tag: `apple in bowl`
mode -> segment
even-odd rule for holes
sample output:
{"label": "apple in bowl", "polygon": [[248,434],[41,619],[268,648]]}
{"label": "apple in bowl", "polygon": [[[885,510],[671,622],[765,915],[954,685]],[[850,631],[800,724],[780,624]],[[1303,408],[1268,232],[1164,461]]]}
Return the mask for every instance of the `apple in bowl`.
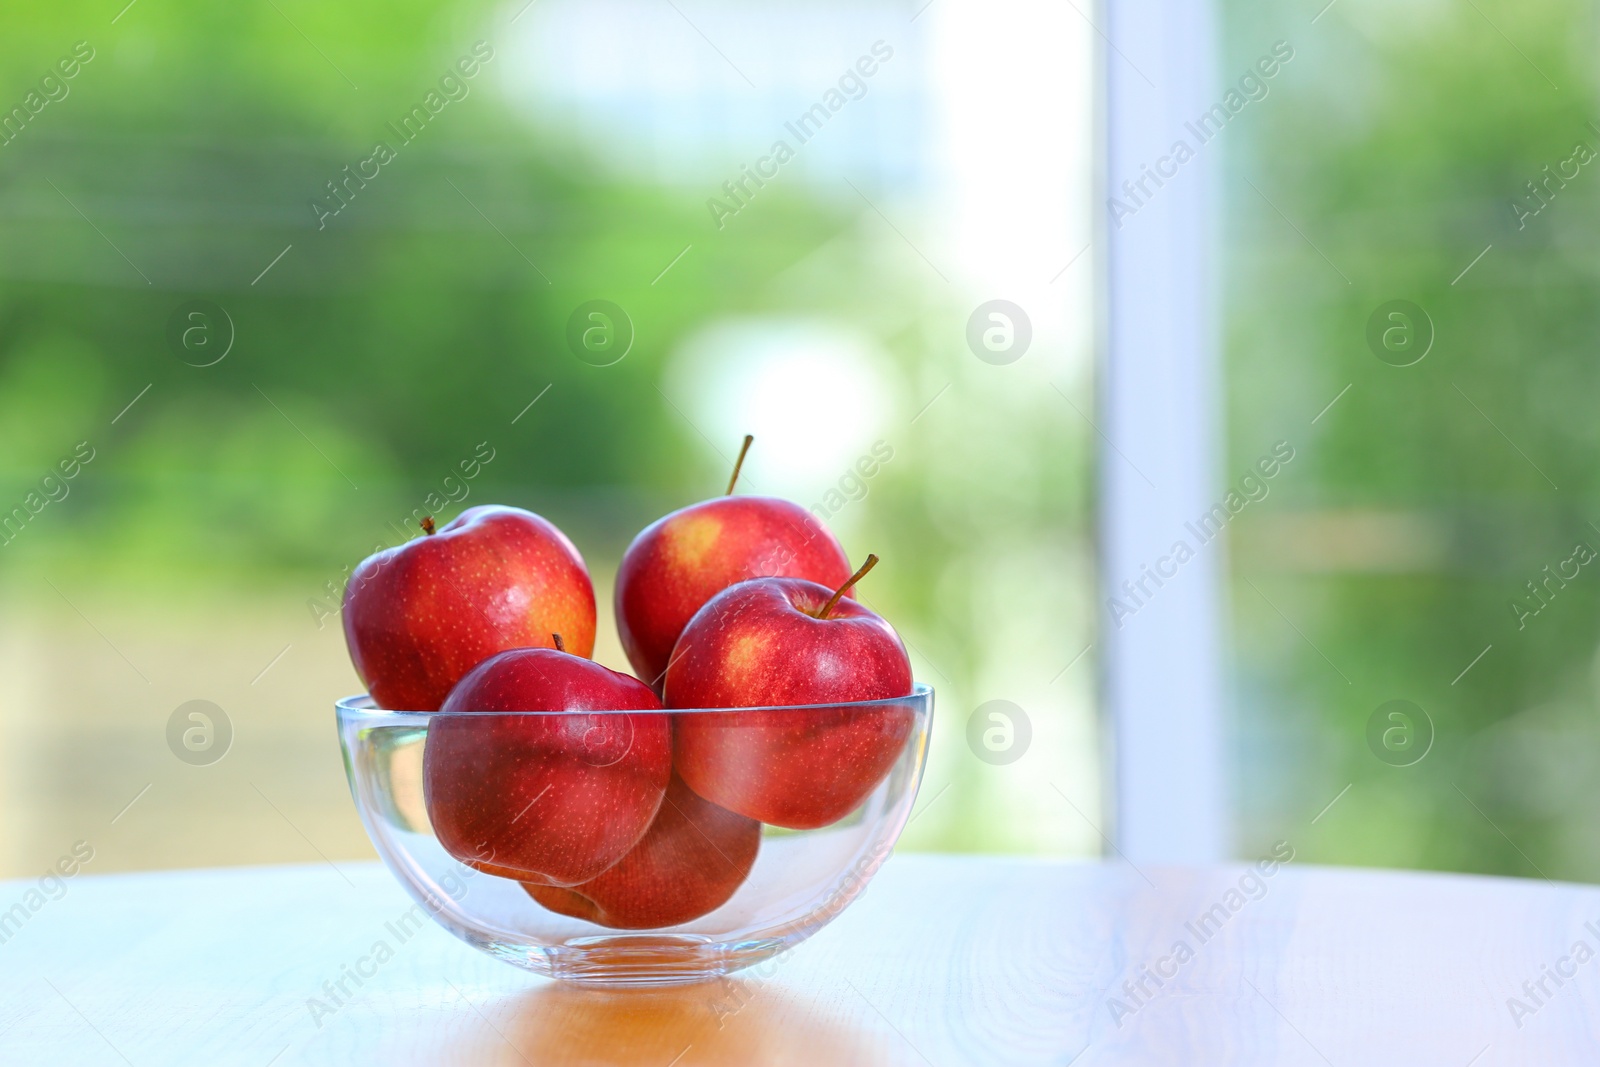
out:
{"label": "apple in bowl", "polygon": [[856,703],[909,696],[914,690],[909,658],[897,633],[881,616],[843,594],[878,561],[872,557],[836,591],[800,578],[759,578],[732,585],[707,602],[684,629],[665,677],[665,704],[668,709],[758,709],[733,712],[689,711],[673,716],[674,769],[691,790],[717,805],[761,822],[792,829],[812,829],[834,823],[856,809],[885,777],[901,753],[912,731],[912,713],[905,706],[850,707]]}
{"label": "apple in bowl", "polygon": [[681,508],[655,521],[637,535],[624,554],[615,579],[614,601],[619,637],[637,675],[659,692],[676,644],[687,623],[706,602],[732,584],[755,577],[798,577],[836,588],[851,573],[848,559],[839,543],[812,513],[790,501],[771,497],[731,495],[752,437],[747,436],[726,495]]}
{"label": "apple in bowl", "polygon": [[592,582],[580,553],[558,528],[535,513],[512,507],[493,505],[471,507],[437,530],[431,517],[422,519],[424,536],[367,557],[352,573],[342,601],[343,626],[354,667],[380,708],[434,712],[464,675],[492,655],[511,648],[550,646],[552,633],[562,633],[569,651],[584,657],[591,655],[597,622]]}
{"label": "apple in bowl", "polygon": [[752,870],[760,844],[760,823],[704,800],[674,774],[654,822],[639,843],[611,868],[586,883],[565,888],[524,882],[526,892],[549,910],[617,929],[650,929],[680,925],[715,910],[733,896]]}
{"label": "apple in bowl", "polygon": [[499,653],[472,670],[450,693],[429,731],[423,762],[424,793],[429,820],[441,846],[459,861],[483,872],[523,881],[564,887],[589,881],[617,863],[641,840],[657,815],[671,778],[670,723],[653,691],[635,679],[559,649],[525,648]]}

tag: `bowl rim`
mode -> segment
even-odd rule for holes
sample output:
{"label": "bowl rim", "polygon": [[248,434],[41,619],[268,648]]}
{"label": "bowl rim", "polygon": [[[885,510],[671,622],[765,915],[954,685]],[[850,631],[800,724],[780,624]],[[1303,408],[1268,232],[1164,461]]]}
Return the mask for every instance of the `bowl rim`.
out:
{"label": "bowl rim", "polygon": [[911,701],[925,701],[932,697],[934,689],[926,683],[914,682],[912,692],[904,696],[865,701],[835,702],[821,704],[681,709],[673,708],[540,711],[394,711],[376,707],[369,693],[357,694],[337,700],[334,705],[340,718],[358,721],[364,719],[384,719],[387,724],[394,724],[396,720],[425,722],[437,719],[495,716],[551,716],[637,714],[738,714],[763,712],[852,709],[861,710],[902,706]]}

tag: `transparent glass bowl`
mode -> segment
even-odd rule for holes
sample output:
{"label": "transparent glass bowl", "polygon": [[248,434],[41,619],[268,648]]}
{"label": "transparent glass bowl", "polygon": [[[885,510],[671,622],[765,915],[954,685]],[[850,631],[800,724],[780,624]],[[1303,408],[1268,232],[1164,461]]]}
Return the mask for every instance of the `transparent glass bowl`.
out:
{"label": "transparent glass bowl", "polygon": [[[816,932],[859,895],[891,851],[911,811],[925,762],[933,704],[932,688],[920,684],[905,698],[824,706],[639,712],[395,712],[374,708],[366,695],[336,703],[346,770],[360,816],[383,861],[428,915],[459,938],[502,960],[549,977],[587,984],[620,986],[689,983],[729,973],[780,953]],[[612,811],[605,784],[619,769],[615,757],[592,758],[579,751],[519,813],[530,780],[537,786],[550,750],[524,738],[574,738],[605,754],[616,737],[661,726],[640,716],[665,715],[682,758],[685,737],[711,738],[715,759],[696,763],[703,790],[759,800],[766,774],[791,791],[791,811],[824,796],[825,808],[853,802],[849,812],[815,828],[795,829],[754,822],[706,804],[674,776],[644,838],[664,842],[645,865],[630,854],[596,879],[567,889],[526,885],[503,862],[543,833],[565,834],[570,852],[574,821],[587,826],[580,840],[617,838],[619,821],[641,818],[637,810]],[[725,896],[712,910],[669,926],[641,926],[654,915],[692,912]],[[440,825],[470,822],[470,834],[447,829],[448,851],[430,821],[430,799]],[[454,788],[465,777],[473,801],[466,821],[451,812],[464,790]],[[533,809],[563,814],[531,832],[522,814]],[[594,921],[561,912],[594,913],[590,899],[612,905]],[[431,729],[436,759],[424,760]],[[838,768],[865,767],[853,780]]]}

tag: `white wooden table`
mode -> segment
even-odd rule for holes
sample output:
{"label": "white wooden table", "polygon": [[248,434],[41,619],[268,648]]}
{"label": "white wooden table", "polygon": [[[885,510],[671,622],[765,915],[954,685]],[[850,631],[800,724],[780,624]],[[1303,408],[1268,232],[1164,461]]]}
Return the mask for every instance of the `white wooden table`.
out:
{"label": "white wooden table", "polygon": [[[1243,867],[1200,869],[909,855],[894,858],[860,901],[811,941],[747,977],[657,993],[602,993],[562,988],[485,957],[431,926],[400,944],[384,926],[411,903],[378,865],[249,868],[68,879],[66,893],[11,921],[0,949],[0,1063],[11,1065],[406,1065],[759,1065],[1174,1064],[1493,1067],[1600,1063],[1600,960],[1572,954],[1577,943],[1600,952],[1600,889],[1542,882],[1285,866],[1256,886]],[[31,882],[0,883],[0,912],[27,897]],[[393,958],[373,963],[376,941],[389,942]],[[344,968],[370,972],[358,986]]]}

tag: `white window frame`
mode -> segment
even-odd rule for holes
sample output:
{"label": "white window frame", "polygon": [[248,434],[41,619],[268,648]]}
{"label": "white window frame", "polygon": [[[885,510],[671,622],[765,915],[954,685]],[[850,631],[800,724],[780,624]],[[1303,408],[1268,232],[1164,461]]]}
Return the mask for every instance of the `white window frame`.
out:
{"label": "white window frame", "polygon": [[1112,600],[1135,606],[1123,583],[1140,580],[1183,536],[1185,523],[1205,514],[1216,500],[1221,393],[1215,279],[1219,146],[1204,147],[1138,206],[1137,214],[1114,220],[1109,197],[1128,200],[1121,187],[1167,153],[1188,122],[1214,103],[1215,12],[1210,0],[1105,0],[1095,22],[1105,31],[1101,50],[1103,222],[1102,360],[1098,380],[1099,425],[1105,439],[1098,462],[1100,493],[1101,680],[1112,766],[1110,806],[1117,852],[1134,864],[1211,862],[1228,858],[1231,826],[1225,760],[1221,618],[1223,543],[1210,542],[1159,588],[1148,578],[1135,614],[1113,618]]}

